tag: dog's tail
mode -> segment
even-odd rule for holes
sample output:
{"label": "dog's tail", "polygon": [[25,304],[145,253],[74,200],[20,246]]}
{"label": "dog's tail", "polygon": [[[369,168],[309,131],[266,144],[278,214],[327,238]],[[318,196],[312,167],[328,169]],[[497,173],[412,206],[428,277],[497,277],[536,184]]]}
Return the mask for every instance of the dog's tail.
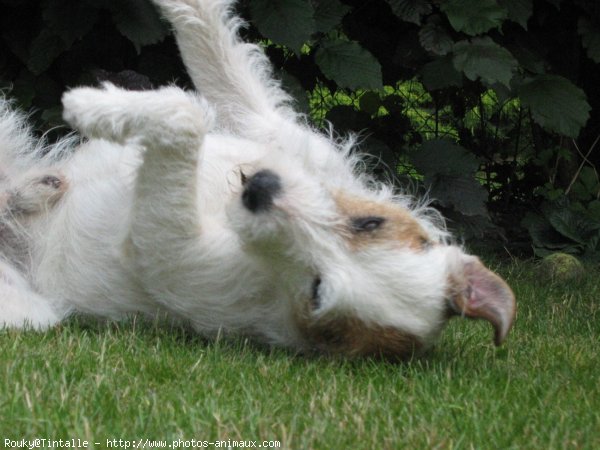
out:
{"label": "dog's tail", "polygon": [[217,109],[217,122],[235,133],[245,135],[268,126],[277,127],[281,119],[296,120],[297,115],[290,106],[290,97],[282,90],[279,82],[272,77],[272,68],[262,49],[256,45],[242,42],[238,35],[238,31],[243,22],[232,13],[233,0],[153,0],[173,26],[184,62],[196,87]]}

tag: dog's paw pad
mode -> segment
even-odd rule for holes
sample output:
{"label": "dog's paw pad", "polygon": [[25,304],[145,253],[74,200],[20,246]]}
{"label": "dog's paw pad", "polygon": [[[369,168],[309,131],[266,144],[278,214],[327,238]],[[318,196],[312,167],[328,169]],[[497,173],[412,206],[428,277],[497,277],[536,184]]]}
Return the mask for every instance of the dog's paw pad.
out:
{"label": "dog's paw pad", "polygon": [[47,186],[50,188],[57,190],[61,189],[61,187],[63,187],[65,183],[63,178],[59,176],[53,175],[45,175],[39,180],[40,184]]}
{"label": "dog's paw pad", "polygon": [[2,208],[9,210],[14,214],[26,215],[35,213],[46,210],[60,199],[68,189],[68,183],[65,176],[57,172],[32,175],[30,174],[16,181],[5,193],[5,200],[2,204]]}

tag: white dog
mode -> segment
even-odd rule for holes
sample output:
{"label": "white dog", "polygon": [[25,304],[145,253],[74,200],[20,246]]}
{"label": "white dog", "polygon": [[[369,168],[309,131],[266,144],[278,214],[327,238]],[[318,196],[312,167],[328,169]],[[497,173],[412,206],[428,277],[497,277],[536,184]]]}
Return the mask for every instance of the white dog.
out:
{"label": "white dog", "polygon": [[0,127],[3,164],[18,173],[37,172],[59,173],[65,187],[57,202],[23,220],[13,216],[12,237],[5,244],[0,291],[0,321],[9,326],[47,327],[75,312],[118,319],[135,312],[153,316],[162,312],[193,326],[198,332],[210,336],[222,332],[248,335],[266,342],[302,350],[314,349],[351,355],[378,354],[401,356],[431,345],[451,314],[487,319],[494,325],[497,345],[506,337],[515,313],[514,295],[504,281],[456,246],[448,244],[447,234],[430,209],[412,203],[408,197],[394,195],[390,186],[377,183],[359,170],[360,160],[350,149],[352,142],[339,143],[312,130],[290,106],[289,99],[271,77],[267,59],[257,46],[241,42],[236,33],[241,22],[230,14],[230,0],[155,0],[165,17],[173,24],[182,56],[201,97],[174,87],[142,92],[123,91],[107,83],[102,89],[78,88],[64,94],[64,118],[90,140],[63,158],[65,144],[43,157],[25,155],[24,148],[34,146],[18,116],[5,105]]}

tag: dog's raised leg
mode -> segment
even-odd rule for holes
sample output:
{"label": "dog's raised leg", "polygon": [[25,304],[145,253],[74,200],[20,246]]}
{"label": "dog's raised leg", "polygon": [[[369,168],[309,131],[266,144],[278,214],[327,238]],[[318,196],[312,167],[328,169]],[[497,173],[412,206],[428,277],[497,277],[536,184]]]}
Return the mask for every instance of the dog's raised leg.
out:
{"label": "dog's raised leg", "polygon": [[278,127],[282,118],[295,120],[297,115],[289,106],[290,97],[282,90],[279,83],[272,77],[270,64],[264,53],[258,46],[241,41],[238,36],[238,30],[242,22],[230,12],[234,1],[230,0],[153,0],[173,26],[184,62],[196,87],[217,109],[219,123],[228,127],[236,134],[250,136],[257,130],[264,135],[266,126]]}
{"label": "dog's raised leg", "polygon": [[201,232],[197,193],[198,187],[198,165],[202,155],[201,148],[204,137],[212,122],[211,111],[203,100],[178,88],[170,87],[154,91],[126,91],[106,84],[103,89],[81,88],[72,90],[63,95],[64,118],[85,135],[140,146],[143,151],[143,162],[138,171],[131,216],[130,237],[126,252],[131,253],[138,273],[145,287],[151,289],[154,285],[159,289],[163,279],[166,290],[168,283],[179,284],[174,267],[175,261],[182,261],[189,252],[193,254]]}

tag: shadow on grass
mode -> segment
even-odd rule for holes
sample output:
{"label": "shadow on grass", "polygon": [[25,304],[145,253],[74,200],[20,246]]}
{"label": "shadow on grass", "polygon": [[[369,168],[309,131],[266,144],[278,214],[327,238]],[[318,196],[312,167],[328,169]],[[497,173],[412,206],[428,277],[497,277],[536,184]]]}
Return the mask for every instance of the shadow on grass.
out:
{"label": "shadow on grass", "polygon": [[107,336],[118,339],[134,339],[142,345],[153,346],[166,340],[176,346],[189,351],[219,352],[231,355],[242,354],[277,360],[287,359],[293,364],[307,364],[342,369],[351,373],[377,368],[387,367],[395,371],[403,370],[410,366],[416,366],[426,369],[428,365],[427,361],[435,354],[439,360],[440,351],[431,349],[424,352],[416,352],[404,358],[392,358],[384,356],[350,357],[334,354],[326,354],[315,351],[300,352],[259,342],[247,337],[236,335],[219,335],[215,338],[206,337],[194,331],[191,327],[162,320],[152,320],[139,316],[132,316],[127,319],[119,321],[104,320],[78,315],[68,319],[51,332],[58,336],[66,333],[75,336],[88,335],[98,339]]}

